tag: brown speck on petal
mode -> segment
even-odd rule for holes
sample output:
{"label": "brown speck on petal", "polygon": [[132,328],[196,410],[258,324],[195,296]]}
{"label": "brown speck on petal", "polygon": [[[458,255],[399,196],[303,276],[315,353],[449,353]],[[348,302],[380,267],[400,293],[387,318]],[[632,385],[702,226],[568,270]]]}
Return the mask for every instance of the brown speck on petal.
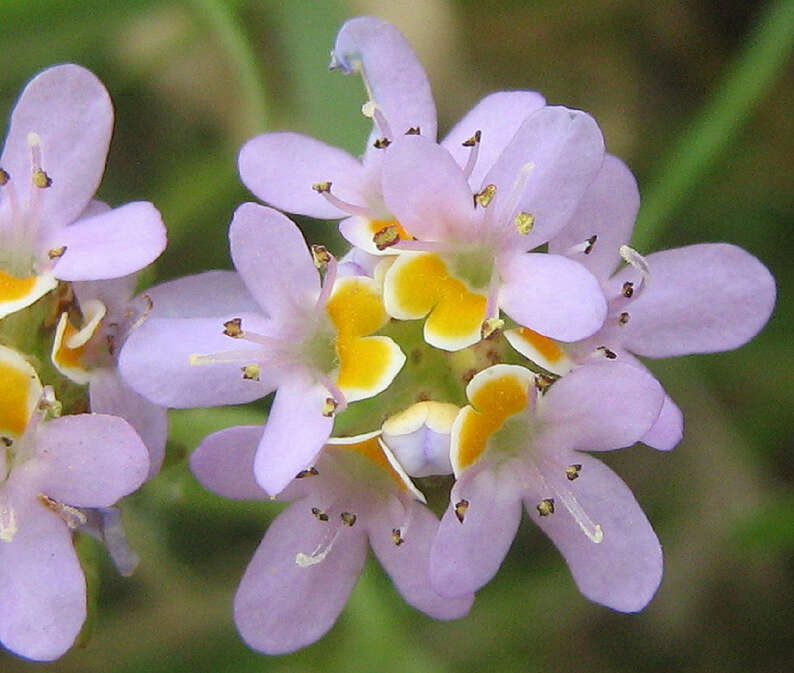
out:
{"label": "brown speck on petal", "polygon": [[463,499],[454,505],[454,510],[456,517],[461,524],[464,522],[465,515],[469,507],[469,500]]}

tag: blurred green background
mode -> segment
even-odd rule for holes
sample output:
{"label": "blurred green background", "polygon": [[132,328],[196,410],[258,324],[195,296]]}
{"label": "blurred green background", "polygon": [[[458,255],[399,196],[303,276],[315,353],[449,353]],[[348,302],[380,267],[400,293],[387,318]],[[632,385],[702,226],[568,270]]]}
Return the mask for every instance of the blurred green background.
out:
{"label": "blurred green background", "polygon": [[[686,414],[685,440],[669,455],[641,447],[604,457],[632,487],[658,534],[665,551],[666,576],[654,601],[639,615],[622,615],[590,603],[578,593],[559,554],[538,530],[526,521],[498,577],[480,592],[470,616],[453,623],[435,622],[405,605],[375,563],[371,561],[335,628],[319,643],[293,655],[271,658],[249,651],[235,634],[230,607],[237,583],[277,505],[231,504],[201,490],[185,468],[185,456],[208,430],[262,418],[256,409],[209,410],[175,413],[167,469],[124,504],[130,539],[144,560],[131,580],[119,578],[98,546],[82,540],[84,557],[93,557],[95,616],[81,644],[54,664],[32,664],[0,651],[0,671],[116,672],[379,671],[545,671],[788,671],[794,664],[794,505],[793,265],[794,71],[791,67],[794,4],[731,0],[581,2],[573,0],[346,2],[209,1],[3,0],[0,4],[0,117],[5,119],[24,83],[47,65],[71,60],[92,69],[109,89],[116,106],[116,129],[100,197],[113,204],[148,199],[160,207],[170,232],[170,248],[143,279],[146,284],[209,268],[230,268],[225,232],[235,206],[251,197],[237,180],[236,153],[244,139],[264,130],[287,129],[304,132],[359,153],[368,127],[358,110],[365,97],[360,82],[325,69],[335,33],[344,19],[367,12],[390,19],[405,33],[429,72],[443,132],[484,94],[503,88],[540,90],[550,102],[585,109],[600,120],[610,152],[622,157],[636,173],[644,200],[635,241],[641,252],[705,241],[732,241],[763,259],[778,280],[778,307],[764,333],[738,352],[649,363]],[[303,221],[309,239],[330,241],[334,226]]]}

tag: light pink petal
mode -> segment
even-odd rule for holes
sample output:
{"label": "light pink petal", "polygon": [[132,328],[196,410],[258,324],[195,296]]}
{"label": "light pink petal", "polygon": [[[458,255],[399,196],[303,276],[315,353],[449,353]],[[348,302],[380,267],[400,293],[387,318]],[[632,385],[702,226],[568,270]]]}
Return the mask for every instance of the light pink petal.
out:
{"label": "light pink petal", "polygon": [[[366,536],[362,528],[343,526],[338,527],[339,535],[329,550],[327,545],[332,534],[331,523],[318,521],[311,512],[311,504],[305,500],[291,505],[274,520],[246,570],[234,599],[234,616],[237,627],[242,637],[251,648],[273,655],[290,652],[313,643],[325,634],[335,622],[360,574],[367,552]],[[298,554],[311,555],[319,546],[328,549],[322,561],[304,567],[295,562]]]}
{"label": "light pink petal", "polygon": [[[601,281],[606,281],[622,261],[618,249],[630,242],[635,219],[640,205],[640,199],[636,180],[626,165],[620,159],[607,154],[595,179],[586,190],[568,224],[549,243],[549,252],[556,254],[567,254],[584,265]],[[594,235],[598,236],[587,254],[581,251],[571,252],[571,248],[579,248]]]}
{"label": "light pink petal", "polygon": [[153,306],[151,317],[166,318],[193,318],[210,317],[235,313],[250,313],[261,312],[261,308],[249,293],[239,274],[235,272],[218,270],[201,273],[166,282],[145,291],[152,301]]}
{"label": "light pink petal", "polygon": [[[774,278],[760,261],[742,249],[726,243],[693,245],[651,254],[646,259],[651,272],[648,284],[626,308],[631,318],[623,328],[623,346],[640,356],[661,357],[729,350],[741,346],[757,334],[766,323],[774,307],[776,291]],[[625,280],[639,281],[638,273],[630,266],[612,278],[611,284],[620,287]]]}
{"label": "light pink petal", "polygon": [[0,163],[18,187],[20,195],[26,195],[31,181],[31,150],[28,144],[28,134],[35,133],[40,137],[41,163],[53,184],[38,194],[42,201],[41,221],[50,233],[75,220],[88,205],[102,178],[113,124],[113,108],[105,87],[91,72],[77,65],[67,64],[50,68],[37,75],[25,88],[12,114],[9,132]]}
{"label": "light pink petal", "polygon": [[43,252],[46,256],[48,250],[65,247],[65,251],[55,265],[53,273],[58,279],[70,281],[115,278],[138,271],[156,259],[166,246],[166,232],[160,214],[152,204],[147,202],[134,202],[101,214],[79,221],[56,232],[46,241]]}
{"label": "light pink petal", "polygon": [[334,219],[346,217],[347,213],[336,208],[312,188],[315,184],[331,181],[334,195],[352,204],[367,206],[363,191],[365,184],[364,168],[358,160],[345,151],[328,145],[311,137],[289,132],[273,132],[257,136],[247,142],[240,151],[238,163],[241,180],[257,197],[281,210],[322,219]]}
{"label": "light pink petal", "polygon": [[239,500],[266,500],[268,496],[256,482],[254,475],[254,457],[264,430],[263,426],[237,426],[218,431],[207,436],[190,456],[190,467],[197,480],[206,488],[216,494],[227,498]]}
{"label": "light pink petal", "polygon": [[556,502],[554,514],[540,517],[536,505],[542,499],[548,497],[548,493],[528,492],[525,498],[526,508],[530,516],[552,540],[564,557],[579,589],[589,599],[623,612],[635,612],[640,610],[651,600],[661,581],[663,564],[662,553],[657,537],[630,490],[620,478],[599,461],[579,452],[568,452],[562,459],[563,463],[574,463],[582,466],[577,479],[569,483],[570,490],[583,510],[593,522],[601,527],[604,539],[597,544],[584,534],[574,518],[560,502]]}
{"label": "light pink petal", "polygon": [[[367,84],[373,100],[382,110],[395,138],[403,134],[409,129],[418,127],[423,135],[434,142],[436,138],[436,110],[426,73],[406,39],[394,26],[378,18],[365,16],[352,19],[346,22],[339,31],[332,54],[331,68],[338,68],[349,74],[361,72]],[[376,126],[369,139],[368,151],[375,139],[387,135]]]}
{"label": "light pink petal", "polygon": [[664,451],[671,450],[682,440],[684,427],[683,414],[679,408],[669,396],[666,394],[659,416],[650,429],[640,440],[640,441],[653,448]]}
{"label": "light pink petal", "polygon": [[[520,496],[511,484],[506,484],[488,469],[484,469],[472,479],[459,480],[453,488],[449,506],[443,516],[430,552],[430,578],[432,586],[442,596],[465,597],[483,586],[495,575],[508,551],[518,528],[521,516]],[[465,500],[468,504],[462,524],[455,513],[455,505]]]}
{"label": "light pink petal", "polygon": [[[381,507],[369,517],[367,522],[370,543],[375,554],[405,600],[414,607],[437,619],[456,619],[468,613],[474,600],[474,593],[458,598],[445,598],[436,593],[430,585],[430,550],[440,523],[430,510],[418,502],[412,501],[402,519],[396,518],[388,508]],[[401,545],[394,544],[392,530],[404,525],[409,520]]]}
{"label": "light pink petal", "polygon": [[469,183],[473,191],[479,191],[485,177],[527,116],[545,105],[545,99],[540,93],[529,91],[502,91],[488,95],[476,104],[453,128],[441,143],[450,153],[461,167],[465,167],[471,153],[471,148],[461,145],[474,135],[476,131],[481,131],[481,139],[476,162],[469,178]]}
{"label": "light pink petal", "polygon": [[320,287],[319,274],[312,260],[311,254],[299,229],[289,218],[270,208],[247,202],[236,210],[229,231],[232,258],[237,269],[251,294],[268,314],[274,317],[280,316],[313,306],[319,294]]}
{"label": "light pink petal", "polygon": [[42,424],[36,432],[36,454],[38,459],[36,469],[40,471],[40,484],[46,495],[60,502],[77,507],[109,507],[122,497],[137,489],[149,474],[148,451],[138,435],[126,421],[118,417],[93,413],[63,416]]}
{"label": "light pink petal", "polygon": [[[502,227],[506,246],[528,251],[551,239],[568,223],[584,193],[599,171],[604,155],[603,138],[596,122],[586,113],[561,107],[546,106],[533,113],[525,120],[496,163],[484,178],[483,185],[495,184],[498,192],[488,207],[490,217],[495,218]],[[512,220],[519,210],[534,215],[534,228],[528,235],[518,234]],[[513,191],[522,171],[526,171],[526,181],[514,208],[508,207],[515,202]]]}
{"label": "light pink petal", "polygon": [[[215,318],[177,319],[150,318],[130,334],[121,351],[118,366],[122,377],[135,391],[160,406],[181,408],[246,403],[265,396],[276,387],[278,372],[273,368],[262,369],[260,381],[244,379],[240,367],[262,360],[263,347],[242,339],[234,339],[223,334],[224,322],[235,317],[241,317],[244,329],[268,335],[269,320],[253,314],[239,314]],[[239,353],[239,359],[203,364],[191,364],[191,356],[231,353]]]}
{"label": "light pink petal", "polygon": [[537,440],[545,446],[591,450],[609,450],[628,446],[639,440],[651,427],[659,415],[664,399],[664,393],[659,383],[646,371],[624,363],[602,361],[580,366],[554,383],[539,403],[539,413],[542,418],[543,432]]}
{"label": "light pink petal", "polygon": [[166,408],[155,404],[138,394],[123,381],[115,368],[104,368],[94,372],[89,385],[90,406],[91,412],[121,417],[127,421],[137,433],[148,449],[150,463],[148,477],[152,477],[159,472],[164,458],[168,427],[167,412]]}
{"label": "light pink petal", "polygon": [[471,238],[475,233],[474,229],[477,218],[473,205],[472,192],[459,166],[445,149],[421,136],[405,136],[396,140],[388,149],[383,165],[383,194],[386,204],[397,220],[412,236],[424,240],[450,240]]}
{"label": "light pink petal", "polygon": [[5,647],[21,656],[36,660],[50,661],[58,658],[71,647],[83,624],[86,614],[86,590],[84,576],[72,544],[71,532],[61,518],[36,500],[34,493],[8,493],[14,487],[7,484],[0,492],[0,500],[9,495],[7,503],[15,513],[17,529],[12,541],[0,541],[0,641]]}
{"label": "light pink petal", "polygon": [[329,394],[327,390],[307,377],[297,374],[283,382],[277,391],[265,429],[255,459],[255,470],[256,480],[267,493],[274,496],[280,493],[300,471],[313,465],[317,456],[331,433],[334,418],[324,416],[322,412]]}
{"label": "light pink petal", "polygon": [[503,254],[498,261],[498,268],[504,282],[499,297],[500,304],[505,313],[518,323],[551,338],[568,342],[583,339],[596,332],[602,325],[607,313],[607,305],[599,282],[585,267],[565,257],[541,253]]}
{"label": "light pink petal", "polygon": [[72,283],[72,288],[78,301],[78,305],[83,306],[88,300],[97,299],[103,303],[107,310],[107,316],[112,316],[111,320],[116,320],[122,318],[124,313],[131,303],[137,282],[137,272],[121,277],[96,281],[84,281]]}

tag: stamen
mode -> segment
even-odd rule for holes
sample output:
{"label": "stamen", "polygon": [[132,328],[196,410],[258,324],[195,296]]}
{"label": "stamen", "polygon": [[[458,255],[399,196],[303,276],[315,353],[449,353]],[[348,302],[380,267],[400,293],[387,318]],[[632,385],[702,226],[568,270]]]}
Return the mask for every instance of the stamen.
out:
{"label": "stamen", "polygon": [[373,142],[373,146],[377,149],[384,149],[388,147],[391,143],[389,139],[385,137],[377,139]]}
{"label": "stamen", "polygon": [[362,107],[362,114],[367,117],[374,120],[377,124],[381,132],[381,134],[387,138],[394,138],[394,136],[382,110],[378,104],[372,100],[368,100]]}
{"label": "stamen", "polygon": [[642,275],[645,282],[649,281],[650,274],[650,270],[646,260],[643,256],[631,247],[623,244],[619,249],[619,252],[622,258],[629,264],[638,270]]}
{"label": "stamen", "polygon": [[535,373],[535,388],[541,393],[545,393],[559,377],[554,376],[546,374],[541,374]]}
{"label": "stamen", "polygon": [[322,245],[311,245],[311,250],[313,261],[315,266],[319,271],[325,268],[333,257],[326,247]]}
{"label": "stamen", "polygon": [[535,219],[534,215],[521,210],[514,218],[514,225],[519,234],[528,235],[532,230],[534,225]]}
{"label": "stamen", "polygon": [[339,406],[336,400],[331,397],[327,397],[323,405],[322,414],[325,417],[332,417],[336,411],[337,407]]}
{"label": "stamen", "polygon": [[357,515],[350,512],[344,511],[340,513],[340,517],[344,525],[351,527],[356,523],[357,519]]}
{"label": "stamen", "polygon": [[254,363],[241,367],[242,374],[242,378],[248,380],[260,381],[260,365]]}
{"label": "stamen", "polygon": [[554,498],[546,498],[541,501],[536,507],[539,515],[543,517],[548,516],[554,513]]}
{"label": "stamen", "polygon": [[512,215],[517,208],[525,189],[526,184],[530,174],[534,169],[536,165],[532,162],[528,162],[521,169],[515,179],[504,207],[501,211],[499,216],[501,221],[505,222],[509,221]]}
{"label": "stamen", "polygon": [[485,208],[490,204],[496,194],[497,189],[494,184],[488,184],[479,193],[474,194],[474,200],[475,208],[478,204]]}
{"label": "stamen", "polygon": [[395,545],[399,546],[404,543],[404,539],[401,532],[400,528],[392,528],[392,539]]}
{"label": "stamen", "polygon": [[596,350],[601,352],[607,359],[614,360],[618,357],[616,353],[605,346],[599,346]]}
{"label": "stamen", "polygon": [[376,219],[375,213],[370,209],[366,207],[350,203],[339,198],[331,192],[332,182],[329,181],[312,184],[312,189],[325,198],[330,203],[337,208],[351,215],[356,215],[370,219]]}
{"label": "stamen", "polygon": [[0,541],[11,543],[12,542],[18,530],[15,510],[7,504],[6,496],[3,496],[0,506]]}
{"label": "stamen", "polygon": [[505,324],[504,320],[497,318],[487,318],[483,323],[481,329],[481,339],[485,340],[499,334],[503,329]]}
{"label": "stamen", "polygon": [[33,171],[32,178],[33,185],[40,189],[49,188],[52,184],[52,180],[43,169],[38,169]]}
{"label": "stamen", "polygon": [[625,281],[622,287],[622,293],[624,297],[629,298],[633,297],[634,291],[634,283],[629,281]]}
{"label": "stamen", "polygon": [[301,471],[296,475],[296,479],[306,478],[308,477],[320,475],[319,474],[318,470],[313,466],[309,468]]}
{"label": "stamen", "polygon": [[469,501],[465,499],[461,499],[459,502],[454,505],[454,512],[456,517],[461,524],[464,522],[465,515],[469,507]]}
{"label": "stamen", "polygon": [[375,233],[372,239],[377,249],[381,251],[400,242],[401,239],[397,227],[393,225],[387,225]]}
{"label": "stamen", "polygon": [[146,305],[140,316],[133,322],[128,331],[130,333],[140,327],[148,318],[153,308],[153,301],[150,295],[143,293],[142,297],[146,303]]}
{"label": "stamen", "polygon": [[597,240],[598,236],[597,235],[593,235],[584,241],[578,244],[572,246],[565,250],[563,254],[570,256],[576,254],[582,253],[588,255],[591,253]]}
{"label": "stamen", "polygon": [[566,476],[569,481],[573,481],[579,477],[579,472],[581,471],[582,465],[580,464],[573,464],[566,467],[565,472]]}
{"label": "stamen", "polygon": [[337,528],[330,539],[331,540],[320,542],[310,555],[299,552],[296,556],[295,561],[296,565],[305,568],[320,563],[327,555],[331,550],[339,535],[341,529]]}
{"label": "stamen", "polygon": [[407,130],[406,131],[404,135],[420,135],[421,131],[419,126],[414,126],[416,127],[411,127]]}
{"label": "stamen", "polygon": [[243,338],[245,334],[241,326],[242,318],[234,318],[223,323],[224,328],[223,333],[227,336],[238,339]]}
{"label": "stamen", "polygon": [[329,518],[328,514],[319,508],[317,507],[311,507],[311,511],[317,520],[324,522],[328,522]]}
{"label": "stamen", "polygon": [[5,186],[8,182],[10,180],[10,176],[8,172],[1,168],[0,169],[0,186]]}
{"label": "stamen", "polygon": [[337,272],[337,259],[328,252],[328,259],[326,265],[326,271],[322,281],[321,289],[315,307],[315,311],[321,312],[325,309],[332,292],[336,280]]}
{"label": "stamen", "polygon": [[58,259],[63,256],[67,249],[67,246],[63,245],[57,248],[50,249],[47,254],[49,259],[52,260]]}
{"label": "stamen", "polygon": [[621,312],[618,318],[618,324],[622,326],[627,324],[628,323],[630,318],[630,314],[629,313],[624,311],[625,312]]}
{"label": "stamen", "polygon": [[38,501],[57,514],[67,525],[70,529],[74,529],[85,524],[87,520],[86,515],[77,508],[71,506],[60,502],[44,494],[40,493],[37,497]]}
{"label": "stamen", "polygon": [[476,164],[478,157],[481,138],[481,130],[476,130],[474,135],[462,143],[462,146],[471,148],[467,162],[463,170],[464,175],[467,180],[470,177]]}

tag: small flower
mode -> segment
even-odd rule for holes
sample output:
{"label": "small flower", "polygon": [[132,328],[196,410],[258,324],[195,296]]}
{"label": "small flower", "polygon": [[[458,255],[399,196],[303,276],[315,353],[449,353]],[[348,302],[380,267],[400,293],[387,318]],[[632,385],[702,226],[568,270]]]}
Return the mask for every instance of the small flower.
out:
{"label": "small flower", "polygon": [[455,596],[474,591],[491,579],[507,552],[520,522],[522,500],[531,518],[547,533],[563,554],[581,591],[590,599],[622,611],[638,611],[649,601],[661,580],[662,558],[658,540],[628,488],[610,469],[581,451],[602,451],[630,445],[646,432],[658,415],[664,395],[654,378],[627,365],[601,363],[575,370],[552,385],[543,396],[539,393],[534,375],[522,367],[498,364],[475,375],[466,389],[470,404],[458,414],[451,433],[451,460],[457,479],[431,551],[431,585],[442,595]]}
{"label": "small flower", "polygon": [[[422,497],[378,438],[377,433],[336,440],[326,446],[313,468],[300,472],[279,498],[295,501],[273,521],[243,576],[234,601],[235,622],[242,636],[252,648],[274,655],[289,652],[316,642],[332,626],[343,607],[364,565],[368,543],[408,603],[438,619],[453,619],[466,615],[473,601],[473,594],[444,599],[431,589],[428,574],[429,550],[439,521],[420,501]],[[220,495],[237,499],[263,499],[267,497],[253,478],[254,455],[264,430],[256,425],[225,429],[207,437],[191,456],[191,469],[202,484]]]}
{"label": "small flower", "polygon": [[158,212],[150,203],[134,202],[113,210],[97,209],[91,201],[103,173],[113,122],[113,109],[106,90],[93,74],[77,65],[54,66],[41,73],[26,86],[12,114],[9,133],[0,160],[0,290],[0,317],[30,305],[54,287],[57,280],[93,280],[119,277],[137,271],[155,259],[166,246],[165,230]]}
{"label": "small flower", "polygon": [[5,647],[22,656],[38,660],[54,660],[70,648],[86,617],[85,580],[71,540],[71,530],[85,525],[87,518],[82,508],[107,508],[139,487],[146,477],[149,467],[146,448],[130,425],[120,418],[99,414],[85,414],[56,417],[59,409],[51,389],[42,387],[34,370],[16,351],[0,346],[0,389],[2,396],[0,419],[0,615],[0,640]]}

